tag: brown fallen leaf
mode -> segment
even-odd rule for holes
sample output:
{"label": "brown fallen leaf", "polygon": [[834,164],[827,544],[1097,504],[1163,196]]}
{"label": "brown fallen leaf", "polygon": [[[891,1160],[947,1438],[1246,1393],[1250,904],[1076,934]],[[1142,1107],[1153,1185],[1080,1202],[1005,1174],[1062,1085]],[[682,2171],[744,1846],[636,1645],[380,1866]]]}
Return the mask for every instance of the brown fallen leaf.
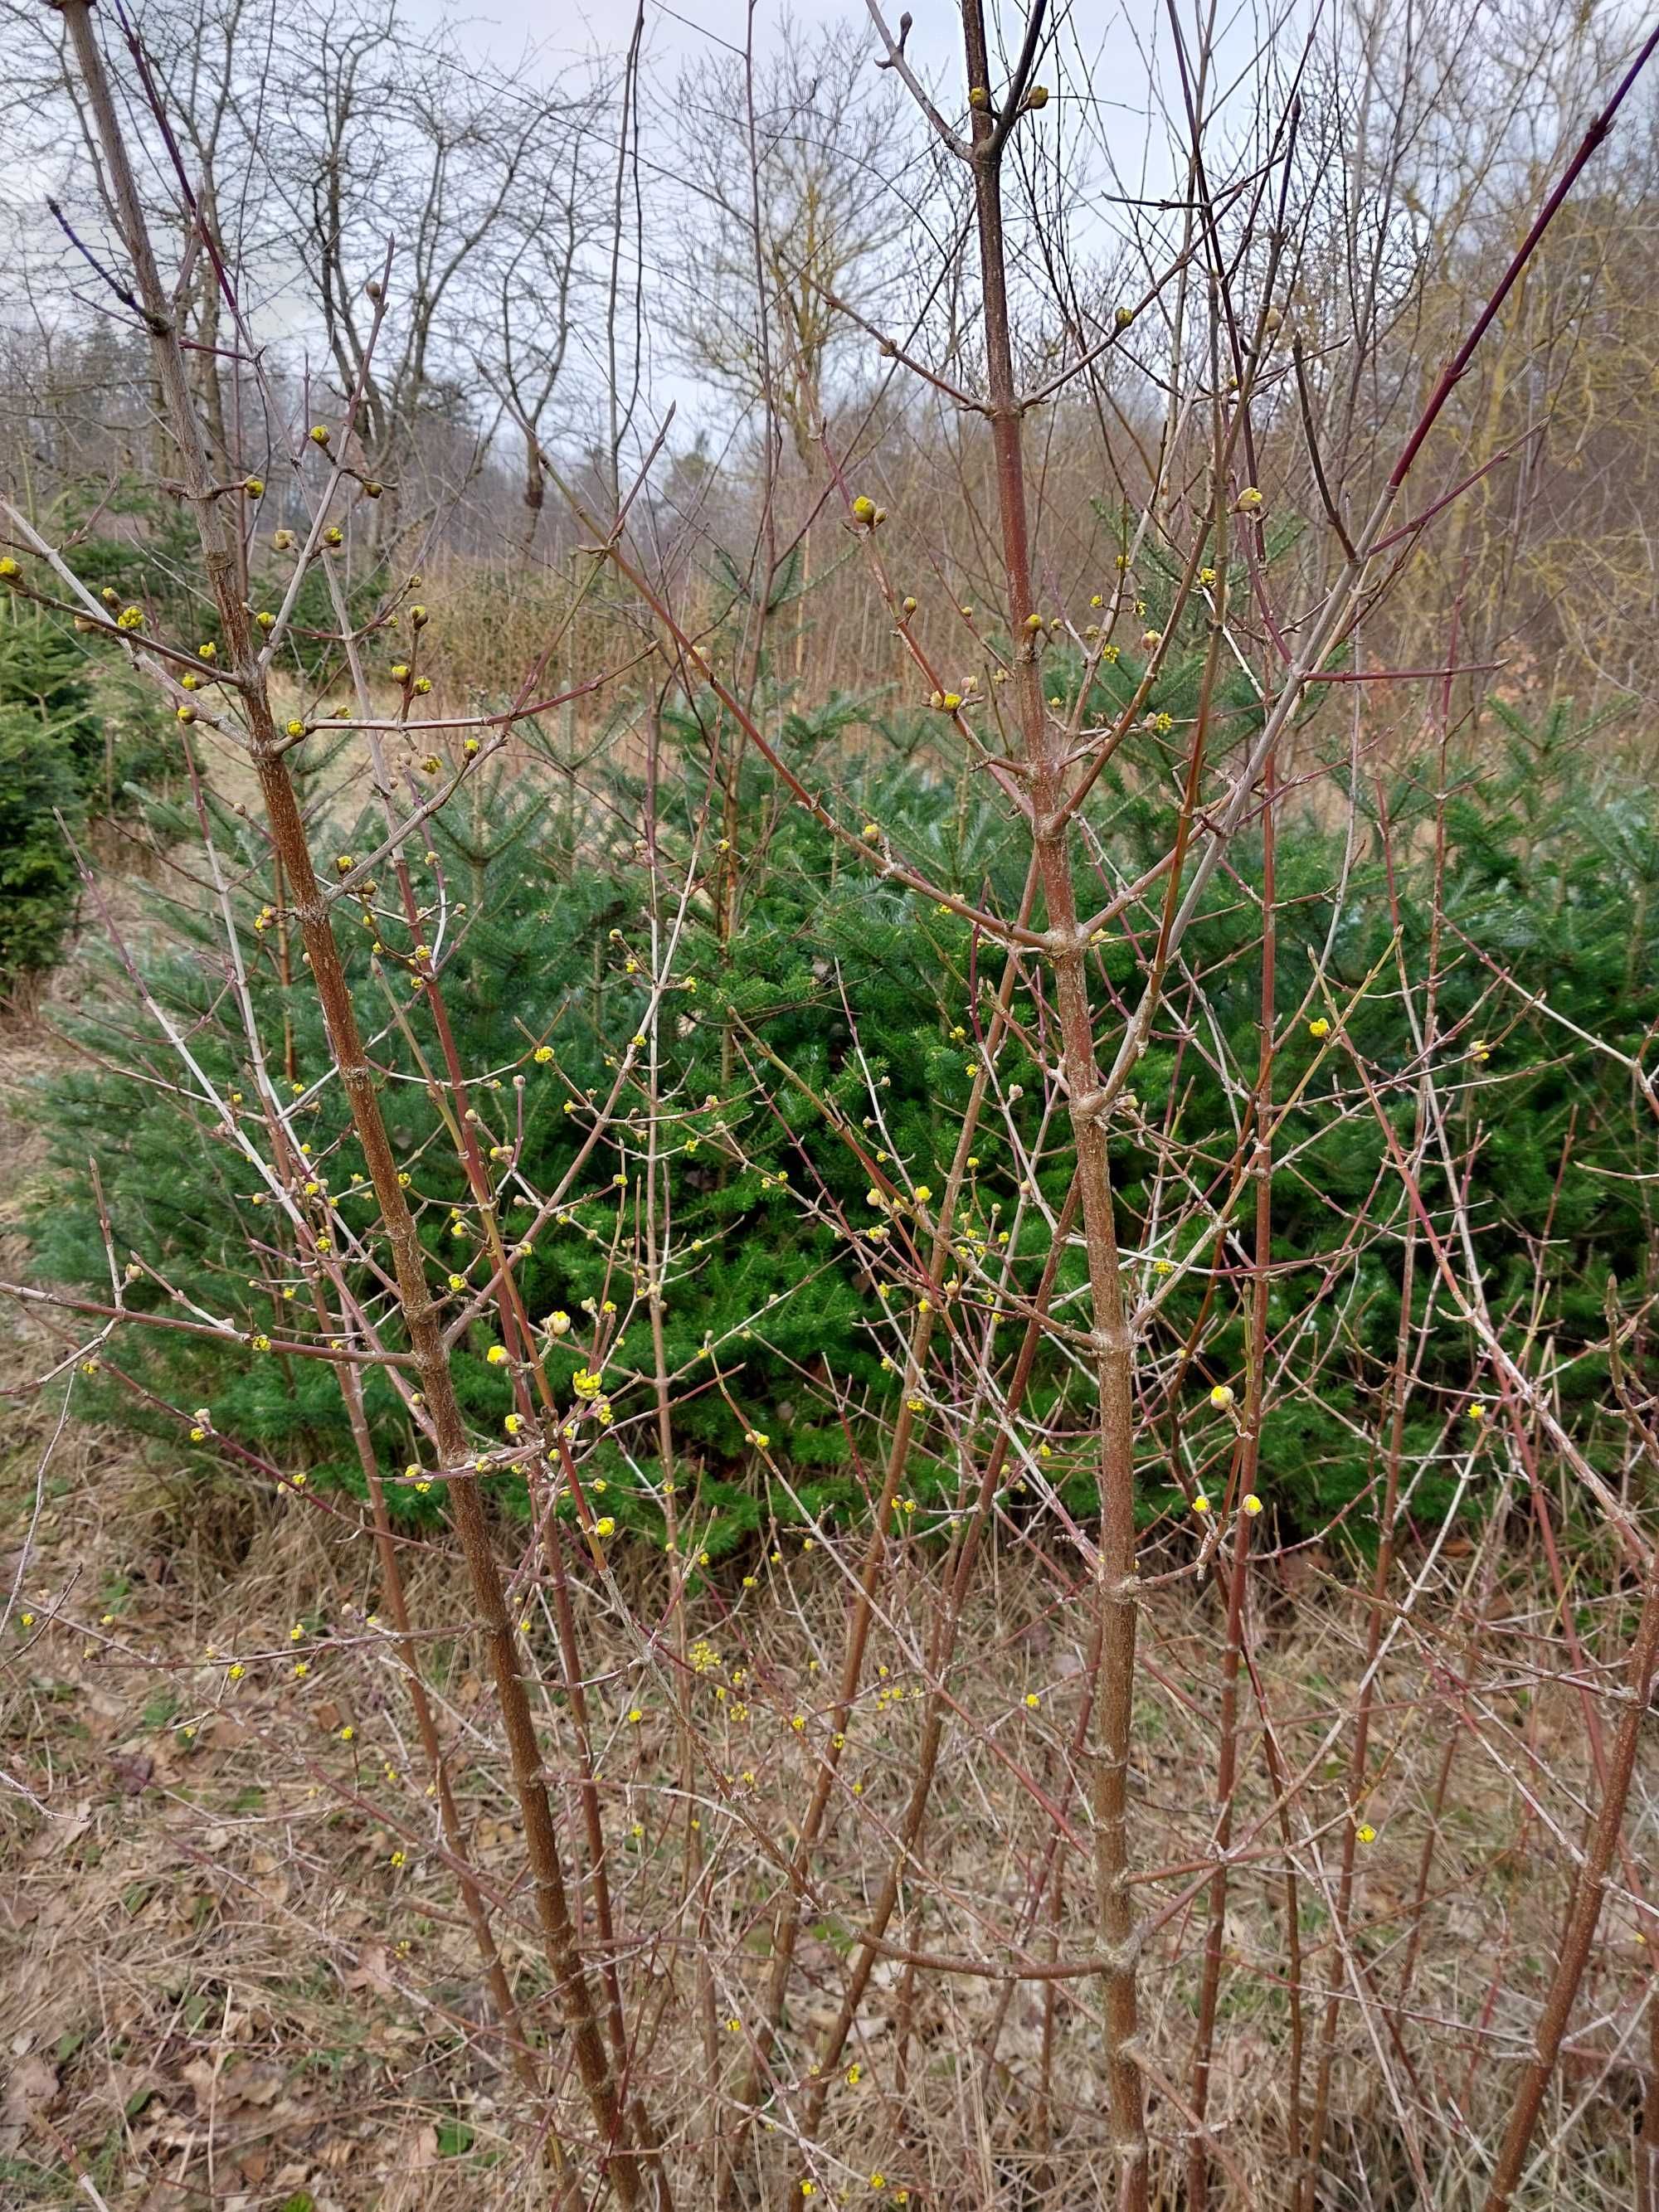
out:
{"label": "brown fallen leaf", "polygon": [[425,2201],[425,2177],[437,2159],[438,2140],[434,2127],[425,2124],[404,2131],[392,2149],[390,2159],[391,2174],[379,2202],[378,2212],[415,2212]]}
{"label": "brown fallen leaf", "polygon": [[108,1762],[111,1771],[119,1783],[125,1794],[130,1796],[140,1795],[149,1784],[154,1773],[154,1762],[147,1754],[121,1755],[111,1756]]}
{"label": "brown fallen leaf", "polygon": [[49,2112],[59,2095],[59,2079],[57,2069],[40,2055],[24,2055],[15,2063],[7,2079],[3,2101],[0,2101],[0,2152],[9,2157],[16,2154],[31,2129],[35,2116]]}
{"label": "brown fallen leaf", "polygon": [[373,1943],[362,1950],[358,1967],[343,1976],[343,1986],[349,1990],[356,1991],[368,1987],[387,1988],[391,1986],[385,1947]]}
{"label": "brown fallen leaf", "polygon": [[206,2114],[213,2102],[216,2067],[211,2060],[199,2057],[187,2062],[179,2070],[181,2077],[193,2090],[198,2112]]}
{"label": "brown fallen leaf", "polygon": [[21,1880],[0,1886],[0,1928],[10,1932],[19,1931],[36,1919],[40,1907],[40,1900],[33,1888]]}
{"label": "brown fallen leaf", "polygon": [[247,2106],[261,2108],[273,2105],[283,2086],[283,2070],[276,2064],[239,2058],[225,2069],[220,2081],[218,2101],[220,2109],[228,2112]]}

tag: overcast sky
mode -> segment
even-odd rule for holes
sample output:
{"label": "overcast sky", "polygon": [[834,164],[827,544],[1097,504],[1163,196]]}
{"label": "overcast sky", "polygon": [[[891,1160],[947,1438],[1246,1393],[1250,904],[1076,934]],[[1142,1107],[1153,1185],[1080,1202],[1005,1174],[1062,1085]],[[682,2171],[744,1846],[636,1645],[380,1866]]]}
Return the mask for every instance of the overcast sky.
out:
{"label": "overcast sky", "polygon": [[[473,41],[500,64],[514,64],[527,47],[543,48],[550,58],[625,51],[635,22],[635,0],[483,0],[477,6],[462,0],[404,0],[405,13],[416,21],[446,25],[469,46]],[[668,66],[704,52],[720,43],[742,49],[749,12],[744,0],[683,0],[683,5],[646,0],[647,52]],[[907,5],[915,21],[906,51],[930,75],[953,66],[959,71],[959,16],[955,0],[887,0],[883,11],[893,28]],[[757,0],[755,15],[757,51],[776,47],[787,21],[808,29],[844,19],[866,27],[874,48],[875,33],[859,0]],[[1080,0],[1066,13],[1087,45],[1119,11],[1114,0]]]}
{"label": "overcast sky", "polygon": [[[399,0],[402,17],[417,29],[447,30],[465,58],[489,62],[507,72],[554,77],[574,62],[625,54],[635,27],[637,0]],[[659,88],[671,83],[683,64],[722,52],[743,51],[750,16],[746,0],[646,0],[645,22],[648,76]],[[1139,91],[1144,106],[1145,73],[1133,27],[1152,43],[1160,38],[1163,0],[1062,0],[1058,13],[1066,46],[1092,56],[1103,49],[1112,60],[1115,106]],[[882,0],[884,17],[895,33],[907,8],[914,20],[905,51],[920,74],[939,91],[946,112],[961,112],[963,88],[958,0]],[[849,24],[867,41],[872,70],[880,47],[864,0],[755,0],[754,35],[757,58],[777,52],[792,27],[806,38],[836,21]],[[694,378],[678,373],[672,361],[648,336],[647,375],[652,406],[675,402],[681,427],[714,424],[723,418],[723,405]],[[1024,34],[1027,12],[1022,0],[986,0],[993,54],[1000,50],[999,27],[1016,47]],[[647,201],[647,265],[663,249],[664,235],[652,224]],[[1139,121],[1124,134],[1138,145],[1142,131]],[[647,105],[645,138],[649,150],[653,132]]]}

